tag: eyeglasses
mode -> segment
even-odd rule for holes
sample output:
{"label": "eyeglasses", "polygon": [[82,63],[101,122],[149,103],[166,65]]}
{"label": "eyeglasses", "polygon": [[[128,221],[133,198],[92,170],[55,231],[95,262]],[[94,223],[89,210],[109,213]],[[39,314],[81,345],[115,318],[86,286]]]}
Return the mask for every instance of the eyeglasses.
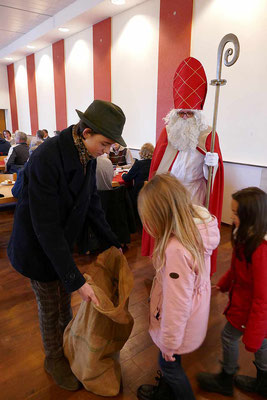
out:
{"label": "eyeglasses", "polygon": [[179,111],[178,114],[180,117],[184,117],[185,116],[189,117],[189,118],[194,116],[194,112],[192,111]]}

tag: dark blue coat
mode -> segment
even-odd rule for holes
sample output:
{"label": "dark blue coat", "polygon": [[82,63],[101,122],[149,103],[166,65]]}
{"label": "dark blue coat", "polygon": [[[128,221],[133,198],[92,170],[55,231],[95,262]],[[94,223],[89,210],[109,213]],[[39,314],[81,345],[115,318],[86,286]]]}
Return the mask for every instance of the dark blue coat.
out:
{"label": "dark blue coat", "polygon": [[151,163],[151,159],[143,159],[141,160],[136,160],[131,168],[127,174],[122,174],[122,178],[125,182],[129,182],[134,179],[134,193],[137,198],[137,196],[144,183],[144,181],[148,180],[149,172]]}
{"label": "dark blue coat", "polygon": [[24,170],[24,184],[16,208],[13,229],[8,248],[8,256],[14,268],[22,274],[32,279],[42,281],[50,281],[61,279],[66,288],[70,292],[77,290],[85,283],[85,279],[76,266],[71,253],[74,244],[85,222],[89,223],[92,229],[97,235],[99,239],[105,241],[110,246],[121,247],[106,221],[97,192],[95,175],[96,165],[96,160],[89,160],[85,176],[72,136],[72,126],[63,131],[60,135],[47,140],[33,152]]}
{"label": "dark blue coat", "polygon": [[0,155],[7,155],[11,146],[9,142],[4,139],[0,137]]}

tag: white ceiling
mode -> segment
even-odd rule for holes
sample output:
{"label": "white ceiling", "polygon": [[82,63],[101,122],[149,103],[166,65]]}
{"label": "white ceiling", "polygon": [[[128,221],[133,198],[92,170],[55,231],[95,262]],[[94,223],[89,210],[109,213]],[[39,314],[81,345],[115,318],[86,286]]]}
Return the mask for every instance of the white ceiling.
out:
{"label": "white ceiling", "polygon": [[[106,18],[111,17],[145,1],[146,0],[126,0],[125,5],[113,5],[110,0],[4,0],[0,0],[0,63],[5,64],[9,64],[43,48],[58,40],[63,39],[92,25]],[[65,27],[69,28],[69,32],[65,33],[58,31],[58,27]],[[27,48],[27,45],[34,46],[34,49]]]}

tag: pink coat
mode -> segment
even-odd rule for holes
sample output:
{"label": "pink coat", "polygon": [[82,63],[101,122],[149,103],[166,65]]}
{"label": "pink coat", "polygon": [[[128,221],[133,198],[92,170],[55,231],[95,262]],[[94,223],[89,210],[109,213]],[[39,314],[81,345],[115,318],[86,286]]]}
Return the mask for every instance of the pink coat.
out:
{"label": "pink coat", "polygon": [[193,260],[191,255],[175,237],[171,238],[166,249],[166,265],[155,275],[153,286],[151,291],[150,312],[150,323],[149,332],[154,342],[161,351],[169,355],[176,354],[182,354],[191,352],[198,348],[202,343],[206,335],[209,315],[210,301],[210,257],[213,250],[219,245],[220,236],[216,217],[211,218],[206,209],[201,207],[202,212],[209,216],[209,221],[205,224],[195,221],[202,237],[205,250],[205,270],[204,274],[200,276],[192,271]]}

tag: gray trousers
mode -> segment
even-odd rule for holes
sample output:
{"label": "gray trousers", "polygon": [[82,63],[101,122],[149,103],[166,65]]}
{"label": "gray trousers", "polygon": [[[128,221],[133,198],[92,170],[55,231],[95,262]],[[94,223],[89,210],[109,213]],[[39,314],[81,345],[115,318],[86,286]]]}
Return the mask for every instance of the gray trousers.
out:
{"label": "gray trousers", "polygon": [[67,293],[61,281],[43,282],[31,280],[31,284],[37,300],[40,329],[46,357],[51,358],[58,358],[63,356],[63,334],[66,327],[72,318],[71,299],[71,295]]}
{"label": "gray trousers", "polygon": [[[223,361],[222,363],[224,371],[229,374],[234,374],[238,370],[239,346],[240,339],[244,333],[237,329],[232,326],[229,322],[227,322],[222,332],[221,336],[223,351]],[[261,347],[255,354],[255,363],[258,368],[264,371],[267,371],[267,339],[264,339],[262,343]]]}

